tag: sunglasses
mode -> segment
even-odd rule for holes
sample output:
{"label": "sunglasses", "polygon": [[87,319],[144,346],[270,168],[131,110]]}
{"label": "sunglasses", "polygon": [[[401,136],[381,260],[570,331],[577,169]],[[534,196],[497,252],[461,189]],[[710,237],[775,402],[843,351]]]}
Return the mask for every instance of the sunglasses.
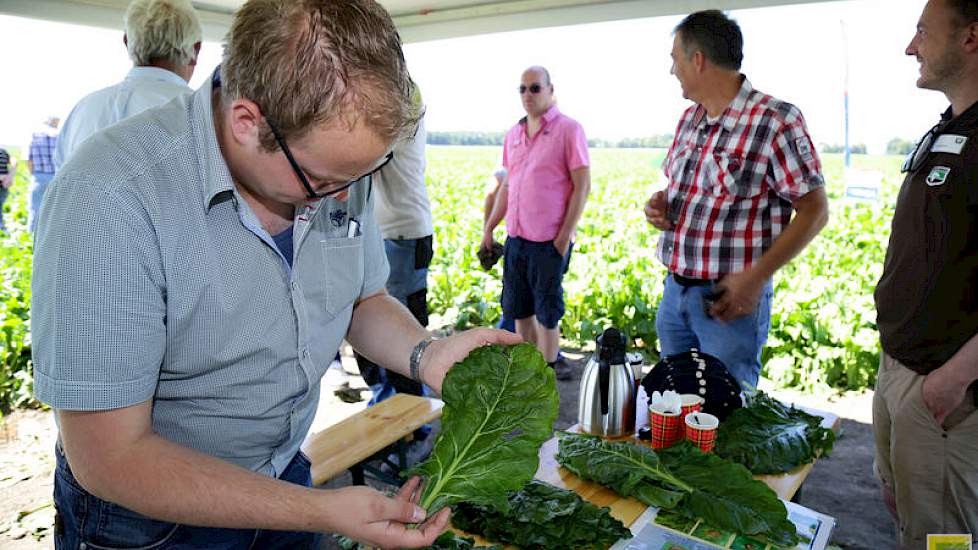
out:
{"label": "sunglasses", "polygon": [[907,156],[901,168],[901,173],[915,172],[923,163],[926,159],[930,151],[933,140],[937,133],[942,128],[943,121],[930,129],[918,142],[911,154]]}
{"label": "sunglasses", "polygon": [[336,195],[346,190],[357,182],[374,175],[378,172],[392,160],[394,156],[393,152],[388,152],[382,161],[372,170],[360,177],[349,181],[334,189],[320,193],[316,193],[305,175],[304,171],[299,165],[295,159],[285,140],[273,122],[268,117],[264,117],[276,141],[289,162],[298,179],[304,188],[309,199],[320,199]]}
{"label": "sunglasses", "polygon": [[518,89],[521,96],[528,91],[533,94],[538,94],[542,89],[542,85],[534,83],[528,87],[524,85],[520,85]]}

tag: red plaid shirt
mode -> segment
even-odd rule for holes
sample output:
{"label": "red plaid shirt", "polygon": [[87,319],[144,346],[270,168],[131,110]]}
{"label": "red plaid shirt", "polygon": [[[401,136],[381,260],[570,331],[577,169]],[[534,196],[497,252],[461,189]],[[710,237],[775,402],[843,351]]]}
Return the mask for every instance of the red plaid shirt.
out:
{"label": "red plaid shirt", "polygon": [[694,279],[717,279],[727,274],[744,271],[768,249],[790,221],[792,202],[824,184],[820,163],[800,111],[794,106],[753,89],[745,77],[738,94],[717,121],[709,122],[704,106],[694,105],[685,111],[678,125],[675,138],[663,162],[663,169],[667,180],[668,217],[675,229],[661,233],[657,254],[670,272]]}

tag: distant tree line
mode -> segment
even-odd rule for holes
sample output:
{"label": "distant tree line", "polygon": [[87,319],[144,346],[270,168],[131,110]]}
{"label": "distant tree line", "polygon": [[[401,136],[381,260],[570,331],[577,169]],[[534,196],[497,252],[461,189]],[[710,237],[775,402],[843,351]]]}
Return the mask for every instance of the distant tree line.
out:
{"label": "distant tree line", "polygon": [[[845,145],[821,143],[820,149],[822,153],[845,153]],[[867,154],[867,146],[864,144],[854,144],[850,146],[850,154]]]}
{"label": "distant tree line", "polygon": [[[492,145],[499,146],[503,144],[505,132],[478,132],[462,131],[440,132],[433,131],[427,133],[427,143],[433,145],[452,145],[459,146]],[[667,148],[672,144],[673,134],[662,134],[647,137],[625,138],[618,140],[592,139],[588,140],[589,147],[625,148]]]}
{"label": "distant tree line", "polygon": [[897,137],[889,141],[886,148],[886,153],[889,155],[895,155],[906,156],[912,152],[916,144],[914,141],[907,140]]}

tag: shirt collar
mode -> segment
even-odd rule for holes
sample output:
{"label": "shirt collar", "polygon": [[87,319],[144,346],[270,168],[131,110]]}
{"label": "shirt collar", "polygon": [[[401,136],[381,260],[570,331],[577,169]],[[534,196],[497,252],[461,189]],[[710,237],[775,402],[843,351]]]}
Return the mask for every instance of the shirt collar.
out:
{"label": "shirt collar", "polygon": [[129,81],[136,80],[146,80],[165,81],[184,86],[189,88],[188,84],[182,77],[171,71],[157,67],[147,66],[133,66],[127,74],[125,80]]}
{"label": "shirt collar", "polygon": [[[740,74],[741,80],[741,85],[736,96],[721,114],[718,123],[725,129],[732,132],[736,127],[737,122],[743,114],[748,100],[754,89],[746,76]],[[698,103],[694,117],[694,126],[698,127],[706,123],[707,119],[707,113],[705,107]]]}
{"label": "shirt collar", "polygon": [[[233,181],[217,140],[212,107],[212,93],[216,82],[218,87],[220,81],[218,77],[207,80],[193,95],[192,103],[191,124],[194,129],[194,139],[196,143],[196,150],[200,152],[199,159],[203,184],[203,205],[205,210],[209,210],[218,194],[234,191]],[[220,71],[220,66],[214,72]]]}
{"label": "shirt collar", "polygon": [[978,102],[976,102],[959,115],[953,118],[952,108],[949,106],[941,116],[942,131],[946,131],[950,129],[962,127],[972,129],[978,126]]}

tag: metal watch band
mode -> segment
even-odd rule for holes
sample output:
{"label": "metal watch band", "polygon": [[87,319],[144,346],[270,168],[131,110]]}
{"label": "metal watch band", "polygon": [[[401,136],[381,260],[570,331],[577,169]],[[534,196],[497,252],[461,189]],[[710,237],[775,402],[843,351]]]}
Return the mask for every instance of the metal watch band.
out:
{"label": "metal watch band", "polygon": [[419,371],[421,359],[426,348],[433,341],[433,337],[429,336],[422,340],[414,347],[410,356],[409,366],[410,368],[410,379],[423,383],[420,378]]}

